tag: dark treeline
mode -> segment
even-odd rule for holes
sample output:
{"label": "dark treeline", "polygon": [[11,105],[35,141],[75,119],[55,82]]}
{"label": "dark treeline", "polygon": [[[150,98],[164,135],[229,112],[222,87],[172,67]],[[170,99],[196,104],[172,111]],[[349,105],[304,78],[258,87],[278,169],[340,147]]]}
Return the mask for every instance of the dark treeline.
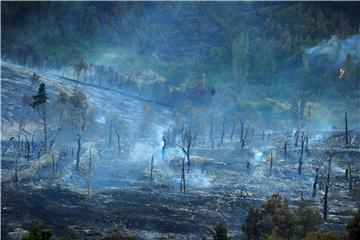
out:
{"label": "dark treeline", "polygon": [[[225,91],[224,95],[231,96],[247,105],[254,105],[250,102],[268,98],[287,100],[294,96],[295,91],[308,91],[319,96],[354,99],[357,93],[352,90],[359,88],[360,65],[357,59],[357,49],[352,48],[351,41],[358,42],[358,38],[344,42],[359,32],[359,3],[281,2],[274,3],[254,2],[203,3],[199,2],[165,3],[143,2],[2,2],[2,58],[31,67],[72,71],[80,58],[86,62],[86,71],[74,78],[90,83],[102,86],[117,86],[136,91],[146,98],[176,105],[190,100],[194,103],[207,103],[213,94]],[[345,57],[318,56],[316,52],[307,50],[330,39],[335,46],[342,44],[348,50]],[[261,102],[255,109],[267,114],[272,113],[274,104]],[[102,62],[102,57],[98,53],[106,52],[122,57]],[[345,69],[345,75],[339,79],[339,68]],[[96,57],[90,54],[98,51]]]}

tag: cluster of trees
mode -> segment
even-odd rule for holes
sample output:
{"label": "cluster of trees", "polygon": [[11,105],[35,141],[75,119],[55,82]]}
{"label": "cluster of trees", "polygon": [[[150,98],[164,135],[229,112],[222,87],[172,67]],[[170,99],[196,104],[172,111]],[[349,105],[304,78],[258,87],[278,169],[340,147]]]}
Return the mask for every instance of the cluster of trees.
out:
{"label": "cluster of trees", "polygon": [[[242,231],[241,239],[264,240],[300,239],[307,240],[354,240],[360,238],[360,210],[349,220],[346,227],[348,232],[346,236],[341,236],[334,232],[322,230],[319,230],[319,226],[322,222],[322,220],[319,209],[311,208],[308,201],[304,199],[300,200],[296,208],[290,208],[287,199],[278,194],[273,194],[265,203],[258,207],[254,206],[250,207]],[[211,229],[209,231],[213,240],[229,240],[228,231],[224,222],[220,221]]]}
{"label": "cluster of trees", "polygon": [[[283,84],[290,84],[295,80],[318,90],[322,90],[319,85],[332,79],[336,79],[337,69],[333,69],[329,72],[319,71],[315,74],[308,69],[309,65],[303,62],[303,50],[335,35],[342,39],[358,32],[359,17],[357,13],[359,6],[355,3],[249,3],[211,3],[207,4],[195,3],[151,3],[109,2],[105,3],[89,2],[70,3],[48,2],[28,3],[2,2],[2,57],[28,66],[58,68],[75,64],[80,58],[85,56],[96,46],[136,48],[139,59],[146,55],[147,64],[163,75],[176,86],[183,83],[194,86],[202,74],[206,74],[211,82],[221,85],[230,83],[241,86],[244,82],[257,85],[267,85],[275,80]],[[336,88],[350,84],[358,87],[359,66],[353,61],[353,56],[349,55],[346,64],[345,81],[337,81]],[[108,78],[118,78],[120,74]],[[175,25],[178,30],[173,31]]]}

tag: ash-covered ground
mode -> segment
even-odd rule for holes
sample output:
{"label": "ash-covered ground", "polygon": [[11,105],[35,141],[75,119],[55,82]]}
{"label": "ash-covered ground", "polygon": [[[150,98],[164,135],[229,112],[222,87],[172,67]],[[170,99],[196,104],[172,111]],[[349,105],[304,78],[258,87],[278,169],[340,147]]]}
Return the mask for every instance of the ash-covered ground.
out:
{"label": "ash-covered ground", "polygon": [[[190,154],[191,166],[185,165],[186,192],[180,192],[182,160],[185,156],[179,146],[170,143],[164,148],[163,137],[177,122],[171,108],[134,97],[127,93],[80,83],[78,89],[86,94],[89,104],[88,120],[83,133],[79,172],[75,172],[76,158],[76,135],[69,130],[71,126],[61,123],[55,102],[60,91],[71,95],[77,85],[77,81],[50,74],[38,72],[40,79],[32,80],[32,70],[4,63],[1,76],[2,168],[2,237],[17,228],[27,229],[31,222],[53,228],[56,236],[60,237],[67,231],[72,231],[83,239],[98,239],[116,227],[134,233],[141,239],[171,238],[180,239],[196,239],[209,233],[207,229],[221,219],[225,220],[231,236],[238,239],[249,205],[258,205],[276,191],[289,199],[290,205],[296,205],[302,196],[310,200],[313,206],[323,209],[324,181],[326,174],[327,152],[331,149],[335,156],[332,163],[329,199],[329,218],[321,227],[344,232],[347,219],[355,212],[358,202],[349,191],[349,183],[345,173],[349,164],[356,167],[354,161],[360,158],[359,129],[352,128],[350,144],[343,146],[343,130],[312,130],[313,137],[303,151],[302,172],[298,173],[301,146],[294,147],[292,133],[277,131],[255,131],[249,133],[245,147],[241,149],[240,136],[225,136],[222,145],[216,136],[212,143],[206,140],[207,133],[200,133],[197,141],[192,143]],[[45,83],[49,94],[48,115],[48,133],[54,143],[50,153],[44,154],[41,148],[42,134],[41,115],[26,104],[23,97],[36,94],[38,83]],[[109,121],[114,118],[122,124],[118,141]],[[319,184],[313,197],[313,186],[317,168],[319,168]],[[16,161],[18,165],[18,187],[14,182],[14,172]],[[284,153],[284,138],[289,139],[286,160]],[[20,132],[20,143],[17,139],[20,121],[22,125]],[[27,142],[31,147],[31,154],[26,151]]]}

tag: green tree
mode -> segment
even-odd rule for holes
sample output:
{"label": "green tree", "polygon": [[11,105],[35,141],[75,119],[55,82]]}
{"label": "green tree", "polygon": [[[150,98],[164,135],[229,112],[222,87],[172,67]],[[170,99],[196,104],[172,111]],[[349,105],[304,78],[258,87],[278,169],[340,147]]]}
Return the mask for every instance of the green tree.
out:
{"label": "green tree", "polygon": [[309,205],[309,201],[304,199],[301,199],[298,208],[294,210],[294,212],[298,219],[298,228],[297,230],[299,234],[298,235],[302,237],[303,237],[309,232],[315,231],[317,226],[322,223],[322,218],[319,209],[310,208]]}
{"label": "green tree", "polygon": [[237,39],[234,40],[232,44],[232,64],[233,72],[235,80],[239,82],[246,81],[249,73],[249,67],[250,69],[249,60],[249,47],[250,45],[248,33],[242,31]]}
{"label": "green tree", "polygon": [[317,225],[321,222],[321,216],[318,210],[309,208],[306,201],[302,200],[299,205],[298,208],[294,209],[289,208],[287,199],[278,194],[273,194],[264,204],[259,207],[251,207],[248,212],[243,229],[243,238],[255,240],[258,239],[284,239],[299,238],[305,236],[310,231],[316,230]]}
{"label": "green tree", "polygon": [[347,224],[348,236],[347,240],[355,240],[360,239],[360,208],[359,208],[357,213],[354,216],[354,217],[349,220]]}
{"label": "green tree", "polygon": [[48,97],[46,91],[46,87],[44,83],[42,83],[39,85],[38,94],[33,96],[33,103],[30,105],[32,106],[34,110],[40,108],[41,108],[43,117],[44,139],[44,150],[46,154],[47,152],[47,131],[46,112],[46,103],[48,99]]}
{"label": "green tree", "polygon": [[213,240],[227,240],[229,239],[227,235],[227,228],[224,221],[220,221],[211,229],[209,229],[209,231],[213,238]]}
{"label": "green tree", "polygon": [[80,161],[81,145],[81,141],[85,128],[87,117],[89,105],[86,95],[83,92],[77,91],[69,98],[71,109],[71,122],[73,129],[74,132],[76,136],[77,145],[76,162],[76,170],[78,173],[79,169]]}

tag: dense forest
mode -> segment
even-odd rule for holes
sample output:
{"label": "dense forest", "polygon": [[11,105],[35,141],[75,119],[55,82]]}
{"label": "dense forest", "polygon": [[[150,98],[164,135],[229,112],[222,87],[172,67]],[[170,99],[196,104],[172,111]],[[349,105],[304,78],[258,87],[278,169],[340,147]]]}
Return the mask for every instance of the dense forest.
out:
{"label": "dense forest", "polygon": [[[242,83],[264,87],[275,84],[288,90],[300,84],[304,89],[318,92],[322,91],[322,84],[327,82],[328,90],[347,92],[348,87],[359,87],[359,66],[357,60],[359,46],[354,43],[360,36],[346,42],[347,38],[359,33],[359,3],[281,2],[276,3],[256,2],[224,3],[208,2],[157,3],[147,2],[96,2],[58,3],[40,2],[36,4],[30,3],[2,2],[2,57],[31,67],[61,68],[72,64],[82,57],[87,62],[112,68],[120,74],[113,84],[120,82],[120,75],[143,68],[149,68],[166,77],[168,84],[176,86],[183,85],[187,87],[195,86],[205,73],[206,82],[225,89],[231,88],[236,93],[241,92]],[[305,54],[306,50],[333,37],[334,43],[329,43],[328,50]],[[346,78],[338,82],[338,72],[341,66],[346,69]],[[276,95],[277,90],[265,89]],[[344,41],[351,46],[342,46]],[[336,54],[345,54],[339,58]],[[335,49],[341,47],[345,49]]]}
{"label": "dense forest", "polygon": [[77,239],[121,240],[126,239],[207,239],[222,240],[235,239],[268,240],[303,239],[356,240],[360,235],[360,161],[360,70],[360,2],[213,2],[199,1],[189,2],[87,1],[69,2],[47,1],[1,1],[1,238],[18,240]]}

